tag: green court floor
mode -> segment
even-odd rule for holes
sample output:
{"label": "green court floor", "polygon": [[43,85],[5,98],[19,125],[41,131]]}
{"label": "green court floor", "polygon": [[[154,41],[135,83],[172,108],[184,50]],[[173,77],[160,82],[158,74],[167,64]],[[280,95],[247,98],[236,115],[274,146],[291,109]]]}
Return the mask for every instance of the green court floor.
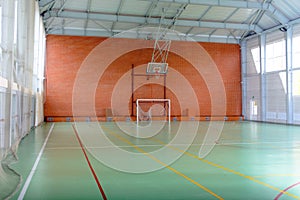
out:
{"label": "green court floor", "polygon": [[[208,142],[205,140],[211,136],[206,133],[213,134],[214,126],[210,126],[209,122],[199,122],[196,136],[189,145],[188,140],[175,138],[180,130],[187,138],[193,134],[194,122],[171,122],[171,126],[164,126],[156,135],[137,137],[124,133],[124,129],[133,131],[132,125],[120,125],[113,122],[87,123],[47,123],[37,128],[22,140],[18,150],[18,162],[10,166],[22,176],[22,181],[17,191],[11,199],[26,199],[30,200],[39,199],[110,199],[115,200],[162,199],[227,199],[232,200],[249,199],[300,199],[300,127],[283,125],[251,122],[225,122],[219,137]],[[204,158],[199,157],[199,149],[204,145],[212,148]],[[106,138],[110,145],[105,143]]]}

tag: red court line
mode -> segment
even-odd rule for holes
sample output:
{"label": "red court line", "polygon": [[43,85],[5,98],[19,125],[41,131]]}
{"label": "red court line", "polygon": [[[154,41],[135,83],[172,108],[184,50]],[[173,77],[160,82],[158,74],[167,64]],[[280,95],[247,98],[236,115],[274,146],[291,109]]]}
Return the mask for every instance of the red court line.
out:
{"label": "red court line", "polygon": [[102,187],[98,178],[92,166],[88,157],[85,149],[83,145],[81,140],[80,139],[77,131],[73,123],[72,125],[73,129],[80,144],[81,148],[83,152],[89,167],[92,173],[97,184],[102,196],[104,200],[107,200],[107,198]]}
{"label": "red court line", "polygon": [[288,187],[281,192],[276,196],[274,200],[278,200],[284,193],[285,192],[294,187],[300,184],[300,182],[296,183]]}

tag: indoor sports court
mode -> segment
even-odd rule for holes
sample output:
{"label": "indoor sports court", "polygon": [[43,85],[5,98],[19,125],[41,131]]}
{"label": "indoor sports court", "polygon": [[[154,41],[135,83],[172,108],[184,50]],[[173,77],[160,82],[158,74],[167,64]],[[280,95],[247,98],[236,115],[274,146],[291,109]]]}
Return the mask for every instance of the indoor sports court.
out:
{"label": "indoor sports court", "polygon": [[206,200],[213,199],[238,200],[242,199],[273,200],[285,200],[300,199],[300,48],[300,5],[299,1],[269,0],[220,0],[216,1],[166,0],[0,0],[0,199],[32,200],[37,199],[49,200],[90,199],[127,200],[150,199]]}

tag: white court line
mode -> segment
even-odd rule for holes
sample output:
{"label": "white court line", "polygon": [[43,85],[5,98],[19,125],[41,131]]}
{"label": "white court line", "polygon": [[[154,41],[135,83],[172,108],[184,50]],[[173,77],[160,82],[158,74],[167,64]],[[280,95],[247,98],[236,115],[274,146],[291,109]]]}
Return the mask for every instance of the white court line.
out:
{"label": "white court line", "polygon": [[32,178],[35,172],[40,160],[46,145],[50,135],[51,134],[54,127],[54,123],[53,123],[44,142],[44,143],[36,159],[34,164],[28,177],[27,178],[25,183],[19,195],[18,200],[22,200],[23,199],[28,188],[30,184]]}
{"label": "white court line", "polygon": [[296,143],[293,141],[266,141],[265,142],[263,141],[259,142],[261,141],[245,142],[231,142],[219,141],[219,144],[222,145],[249,145],[264,144],[288,144],[292,143],[293,144],[298,145],[296,141]]}
{"label": "white court line", "polygon": [[[194,144],[190,144],[189,146],[198,146],[205,145],[203,146],[213,145],[217,145],[215,146],[222,145],[248,145],[267,144],[282,144],[280,143],[286,144],[283,142],[247,142],[243,143],[239,142],[234,142],[230,143],[230,142],[225,143],[221,142],[217,142],[219,143],[206,144],[202,144],[198,143]],[[84,146],[88,149],[106,149],[118,147],[119,148],[133,148],[132,146],[126,145],[106,145],[104,146]],[[61,146],[63,147],[51,147],[45,148],[48,150],[79,150],[82,148],[78,147],[65,147]],[[156,144],[145,144],[143,145],[137,145],[135,146],[142,147],[163,147],[166,145]],[[188,144],[173,144],[169,146],[185,146]],[[296,145],[295,147],[297,147]]]}

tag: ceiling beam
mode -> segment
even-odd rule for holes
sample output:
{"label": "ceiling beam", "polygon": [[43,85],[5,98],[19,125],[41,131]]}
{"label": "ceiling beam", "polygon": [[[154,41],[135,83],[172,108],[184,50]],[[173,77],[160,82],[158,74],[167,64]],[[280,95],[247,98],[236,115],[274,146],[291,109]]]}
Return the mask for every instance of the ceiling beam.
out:
{"label": "ceiling beam", "polygon": [[[158,2],[177,3],[183,4],[198,5],[211,6],[230,7],[236,8],[255,9],[262,9],[266,10],[269,3],[261,4],[263,3],[246,1],[236,0],[193,0],[161,0]],[[144,0],[147,1],[155,1],[153,0]]]}
{"label": "ceiling beam", "polygon": [[[147,32],[143,33],[135,31],[128,31],[122,34],[122,30],[117,31],[117,30],[111,32],[103,30],[104,29],[88,29],[84,30],[83,28],[76,28],[64,27],[64,29],[60,28],[57,27],[50,30],[48,34],[58,34],[79,35],[83,35],[85,32],[85,35],[90,36],[110,37],[123,38],[138,38],[143,39],[147,38]],[[232,43],[237,44],[240,42],[237,39],[229,36],[225,36],[223,37],[219,36],[196,34],[198,35],[190,34],[189,35],[185,35],[179,36],[178,35],[174,36],[173,40],[187,41],[208,42],[228,43]]]}
{"label": "ceiling beam", "polygon": [[[120,0],[116,15],[119,15],[124,4],[124,0]],[[111,28],[112,31],[115,27],[116,22],[113,22]]]}
{"label": "ceiling beam", "polygon": [[[278,21],[283,25],[287,23],[289,20],[286,16],[272,5],[272,3],[268,2],[262,2],[264,3],[257,2],[253,2],[237,0],[221,0],[223,1],[217,0],[160,0],[160,2],[169,2],[194,5],[214,6],[227,7],[237,8],[252,9],[256,9],[263,10],[267,11],[268,15],[269,15],[274,18]],[[145,0],[148,1],[154,1],[152,0]]]}
{"label": "ceiling beam", "polygon": [[[160,21],[160,18],[150,18],[139,16],[118,15],[114,14],[89,13],[84,12],[72,11],[64,10],[58,14],[55,10],[51,10],[51,11],[45,14],[44,19],[48,19],[54,17],[59,18],[63,18],[80,19],[84,20],[88,18],[90,19],[97,20],[113,22],[119,22],[143,24],[148,23],[148,24],[159,25]],[[258,33],[263,31],[259,26],[253,25],[234,23],[211,22],[192,20],[181,20],[177,19],[175,25],[178,26],[194,27],[213,28],[229,29],[246,30],[252,30]]]}
{"label": "ceiling beam", "polygon": [[48,6],[50,4],[55,2],[57,0],[39,0],[38,3],[39,1],[39,6],[42,7]]}
{"label": "ceiling beam", "polygon": [[149,6],[145,15],[145,17],[151,17],[151,16],[153,9],[157,7],[158,1],[159,0],[154,0],[156,1],[152,1],[151,5]]}
{"label": "ceiling beam", "polygon": [[[283,25],[279,25],[269,29],[265,30],[262,32],[261,33],[261,34],[265,34],[270,33],[276,31],[281,28],[283,27],[287,28],[291,28],[290,27],[295,25],[300,24],[300,18],[298,18],[289,22],[287,23],[289,24]],[[257,35],[252,35],[252,36],[241,38],[241,40],[247,40],[251,39],[255,37],[257,37]]]}
{"label": "ceiling beam", "polygon": [[267,14],[279,22],[283,25],[286,25],[290,20],[281,12],[271,4],[269,3],[266,11],[267,11],[266,15]]}
{"label": "ceiling beam", "polygon": [[[92,0],[88,0],[87,5],[86,11],[87,13],[88,14],[89,14],[91,7]],[[88,26],[89,21],[89,17],[88,17],[85,22],[84,25],[84,29],[86,30]],[[90,15],[88,15],[86,15],[88,16]]]}

